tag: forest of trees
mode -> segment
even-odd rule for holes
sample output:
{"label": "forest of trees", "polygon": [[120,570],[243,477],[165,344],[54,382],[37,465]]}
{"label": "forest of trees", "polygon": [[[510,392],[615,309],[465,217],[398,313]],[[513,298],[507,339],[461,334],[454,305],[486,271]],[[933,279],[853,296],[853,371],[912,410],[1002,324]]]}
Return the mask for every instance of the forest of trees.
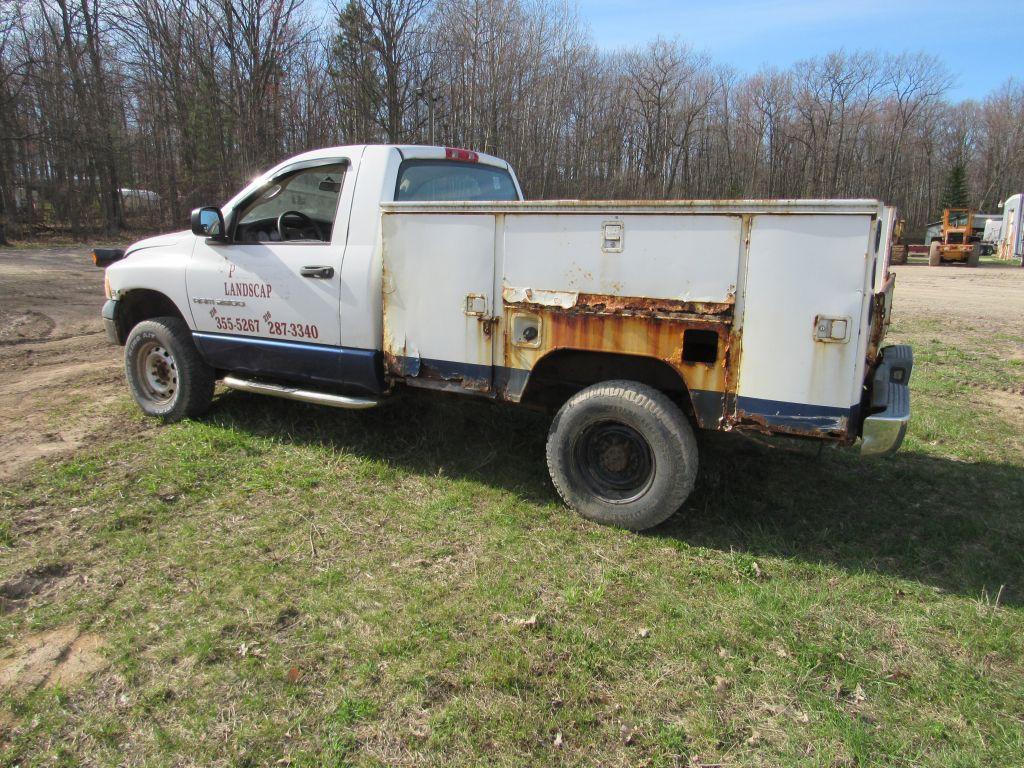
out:
{"label": "forest of trees", "polygon": [[954,104],[947,97],[957,77],[931,54],[846,51],[754,73],[735,72],[683,41],[658,38],[635,48],[609,52],[596,46],[575,9],[556,0],[353,0],[334,9],[322,0],[0,0],[0,224],[11,238],[58,230],[75,236],[184,225],[192,206],[222,202],[260,170],[305,149],[346,143],[399,142],[462,146],[502,156],[514,164],[529,198],[877,197],[900,206],[913,234],[940,213],[943,202],[961,201],[988,211],[1024,186],[1024,83],[1011,80],[992,93]]}

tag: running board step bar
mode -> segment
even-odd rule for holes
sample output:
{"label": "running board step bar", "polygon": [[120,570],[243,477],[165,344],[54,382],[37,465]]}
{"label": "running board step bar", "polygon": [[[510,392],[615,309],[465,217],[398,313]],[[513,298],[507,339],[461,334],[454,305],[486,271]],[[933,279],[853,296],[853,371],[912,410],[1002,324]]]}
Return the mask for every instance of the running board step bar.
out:
{"label": "running board step bar", "polygon": [[238,378],[234,376],[225,376],[222,381],[225,386],[231,389],[331,407],[361,410],[375,407],[379,404],[379,400],[372,398],[362,398],[296,388],[285,385],[275,384]]}

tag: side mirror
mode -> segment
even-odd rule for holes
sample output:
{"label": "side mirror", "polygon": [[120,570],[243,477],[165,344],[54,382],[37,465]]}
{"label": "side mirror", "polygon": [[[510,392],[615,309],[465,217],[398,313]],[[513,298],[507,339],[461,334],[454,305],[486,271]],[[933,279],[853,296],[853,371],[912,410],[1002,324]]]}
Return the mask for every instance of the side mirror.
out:
{"label": "side mirror", "polygon": [[191,229],[194,235],[223,241],[227,239],[224,217],[220,209],[215,206],[195,208],[191,214]]}

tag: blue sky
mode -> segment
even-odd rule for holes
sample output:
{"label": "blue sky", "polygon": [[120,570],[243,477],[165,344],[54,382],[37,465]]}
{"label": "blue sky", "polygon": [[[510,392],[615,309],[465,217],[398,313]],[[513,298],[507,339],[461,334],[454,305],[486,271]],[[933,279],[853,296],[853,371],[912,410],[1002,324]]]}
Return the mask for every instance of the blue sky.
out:
{"label": "blue sky", "polygon": [[939,56],[957,80],[949,94],[952,99],[981,98],[1013,75],[1024,80],[1024,0],[983,1],[915,0],[725,0],[706,2],[660,0],[578,0],[580,19],[588,24],[597,45],[608,50],[646,42],[657,36],[679,39],[746,74],[768,64],[783,68],[798,60],[838,49],[870,49],[893,52],[923,50]]}

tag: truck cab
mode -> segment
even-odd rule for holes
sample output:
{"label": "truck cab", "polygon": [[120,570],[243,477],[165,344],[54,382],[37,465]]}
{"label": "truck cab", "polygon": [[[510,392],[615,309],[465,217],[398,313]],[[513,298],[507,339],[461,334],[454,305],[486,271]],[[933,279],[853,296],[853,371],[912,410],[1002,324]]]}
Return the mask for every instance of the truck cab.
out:
{"label": "truck cab", "polygon": [[125,259],[108,269],[115,302],[103,310],[112,339],[123,344],[143,306],[173,308],[188,322],[195,343],[207,363],[220,370],[375,394],[382,391],[379,230],[381,201],[475,200],[521,201],[522,191],[511,167],[501,159],[468,150],[437,147],[359,145],[317,150],[291,158],[258,177],[219,209],[206,207],[194,213],[193,230],[142,241],[129,248]]}

